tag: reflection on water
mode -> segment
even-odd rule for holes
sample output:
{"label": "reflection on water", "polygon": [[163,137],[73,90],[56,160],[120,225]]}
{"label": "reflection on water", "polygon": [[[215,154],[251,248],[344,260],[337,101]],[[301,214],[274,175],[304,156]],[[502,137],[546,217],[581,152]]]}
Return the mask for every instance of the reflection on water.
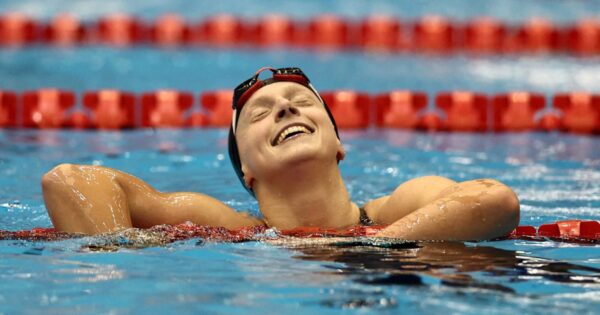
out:
{"label": "reflection on water", "polygon": [[[49,303],[66,305],[79,299],[86,299],[89,293],[110,292],[110,299],[121,297],[127,301],[142,301],[148,308],[160,304],[172,311],[178,308],[194,310],[194,305],[228,305],[232,307],[264,309],[286,305],[342,309],[374,309],[437,313],[448,310],[461,313],[480,314],[483,308],[501,314],[523,310],[552,308],[556,312],[569,313],[590,307],[600,292],[600,269],[571,263],[573,255],[554,255],[558,260],[538,258],[521,251],[498,249],[496,244],[510,245],[512,241],[492,242],[481,244],[408,242],[391,239],[360,237],[326,237],[304,238],[282,236],[268,230],[229,242],[219,230],[202,237],[177,238],[165,230],[132,230],[99,236],[74,238],[57,242],[27,241],[7,247],[13,251],[2,256],[11,259],[1,278],[20,290],[7,296],[31,295],[35,299],[50,297]],[[544,241],[544,248],[584,251],[595,248],[582,246],[564,247]],[[595,260],[589,258],[586,263],[597,265]],[[115,307],[107,300],[106,308]]]}
{"label": "reflection on water", "polygon": [[527,281],[547,281],[572,284],[582,284],[600,287],[600,269],[586,266],[528,256],[520,252],[485,246],[468,246],[462,243],[447,242],[439,243],[400,243],[394,246],[366,241],[361,242],[338,240],[327,244],[321,243],[317,246],[305,241],[289,247],[300,253],[294,257],[300,260],[332,262],[337,264],[326,265],[332,271],[323,275],[345,275],[357,283],[378,286],[400,285],[405,286],[424,286],[433,279],[445,286],[490,290],[508,293],[517,293],[512,284]]}
{"label": "reflection on water", "polygon": [[[319,273],[320,280],[345,278],[359,284],[377,286],[425,286],[433,282],[445,286],[489,290],[507,293],[534,293],[538,291],[522,292],[515,290],[514,285],[523,282],[549,282],[600,288],[600,269],[582,265],[530,256],[523,252],[456,242],[411,242],[392,239],[361,237],[333,237],[303,238],[264,234],[257,234],[240,239],[229,239],[229,242],[259,241],[292,251],[292,257],[302,261],[311,261],[324,262],[323,266],[331,271]],[[130,229],[122,232],[106,234],[82,246],[81,251],[118,251],[125,248],[132,249],[139,249],[156,246],[164,246],[174,241],[173,235],[157,230]],[[210,234],[206,234],[208,238],[200,238],[195,241],[197,246],[228,239],[218,238],[211,239]]]}
{"label": "reflection on water", "polygon": [[57,283],[88,282],[100,282],[105,281],[120,280],[125,278],[125,272],[112,264],[106,264],[86,263],[78,261],[62,260],[53,260],[49,263],[62,267],[50,271],[53,276],[53,281]]}

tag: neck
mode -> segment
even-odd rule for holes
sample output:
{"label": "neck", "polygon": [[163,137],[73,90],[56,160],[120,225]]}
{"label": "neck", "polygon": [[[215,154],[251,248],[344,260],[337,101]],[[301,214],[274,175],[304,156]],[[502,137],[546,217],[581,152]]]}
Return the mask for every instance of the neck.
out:
{"label": "neck", "polygon": [[359,220],[359,212],[357,207],[351,202],[340,173],[337,163],[330,165],[318,164],[323,161],[299,163],[291,168],[279,173],[284,175],[273,176],[268,182],[257,182],[254,189],[258,200],[260,209],[268,225],[282,229],[289,229],[297,227],[345,228],[356,225]]}

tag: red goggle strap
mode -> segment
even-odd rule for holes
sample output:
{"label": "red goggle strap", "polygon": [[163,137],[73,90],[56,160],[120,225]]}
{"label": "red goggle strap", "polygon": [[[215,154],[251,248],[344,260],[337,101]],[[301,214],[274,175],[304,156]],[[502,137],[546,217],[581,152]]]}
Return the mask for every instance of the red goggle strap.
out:
{"label": "red goggle strap", "polygon": [[298,74],[281,74],[275,73],[272,78],[276,81],[280,81],[293,82],[301,84],[305,86],[308,86],[309,82],[307,78],[305,76]]}
{"label": "red goggle strap", "polygon": [[241,95],[237,102],[236,109],[237,111],[241,111],[241,110],[249,98],[259,89],[264,86],[264,82],[260,80],[258,80],[247,90]]}

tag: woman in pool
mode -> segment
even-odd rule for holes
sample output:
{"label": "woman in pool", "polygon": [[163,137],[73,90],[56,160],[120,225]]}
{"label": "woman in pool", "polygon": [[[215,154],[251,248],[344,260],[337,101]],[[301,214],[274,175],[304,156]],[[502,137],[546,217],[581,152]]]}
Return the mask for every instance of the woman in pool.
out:
{"label": "woman in pool", "polygon": [[[60,231],[93,234],[115,231],[132,227],[146,228],[161,224],[176,224],[189,221],[199,225],[218,226],[230,229],[260,225],[284,229],[299,227],[316,227],[342,229],[363,224],[387,225],[378,235],[413,240],[485,240],[505,235],[517,226],[519,221],[519,202],[514,192],[504,184],[491,179],[474,180],[458,183],[446,178],[435,176],[420,177],[403,183],[390,195],[372,200],[360,208],[351,201],[341,176],[338,164],[346,155],[339,139],[335,122],[328,108],[299,68],[262,69],[234,90],[233,117],[229,137],[229,151],[233,166],[243,185],[258,201],[263,220],[242,212],[238,212],[210,196],[188,192],[165,193],[157,191],[139,179],[119,171],[104,167],[63,164],[56,167],[42,177],[44,200],[54,226]],[[260,80],[258,75],[266,70],[272,72],[272,78]]]}

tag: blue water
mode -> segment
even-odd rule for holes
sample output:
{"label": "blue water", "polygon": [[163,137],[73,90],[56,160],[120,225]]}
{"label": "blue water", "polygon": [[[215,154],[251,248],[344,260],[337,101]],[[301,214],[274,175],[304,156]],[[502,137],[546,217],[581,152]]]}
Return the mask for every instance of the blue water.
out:
{"label": "blue water", "polygon": [[[424,244],[402,248],[336,245],[279,245],[266,242],[216,243],[194,239],[167,245],[136,249],[123,247],[112,253],[90,250],[105,238],[81,238],[54,242],[0,241],[0,314],[232,314],[286,313],[290,314],[391,313],[505,314],[511,312],[532,313],[591,314],[600,312],[600,272],[599,245],[519,240],[458,244]],[[287,50],[214,50],[203,48],[164,50],[144,46],[125,49],[98,47],[57,49],[40,46],[14,50],[0,49],[0,88],[19,91],[51,86],[82,92],[89,89],[114,88],[138,92],[162,88],[174,88],[195,92],[234,86],[260,66],[301,65],[320,90],[350,88],[375,93],[403,87],[432,93],[454,89],[469,89],[491,94],[511,90],[532,90],[549,95],[568,90],[600,91],[599,58],[577,58],[559,55],[498,57],[384,55],[349,52],[321,53]],[[514,188],[521,201],[521,224],[537,225],[563,219],[600,219],[600,138],[556,133],[456,134],[384,130],[353,131],[340,134],[348,154],[340,166],[353,200],[359,204],[388,193],[403,181],[419,176],[437,174],[460,181],[491,176]],[[257,205],[234,177],[226,152],[226,130],[190,130],[109,132],[0,130],[0,229],[17,230],[51,226],[41,197],[40,175],[61,162],[110,166],[132,173],[163,191],[199,191],[216,197],[235,208],[258,214]],[[124,1],[19,1],[0,1],[0,12],[19,11],[44,20],[64,10],[90,21],[110,12],[129,12],[150,20],[165,12],[177,12],[192,20],[225,11],[252,19],[278,8],[280,12],[303,19],[326,11],[354,18],[384,12],[408,19],[434,13],[460,20],[488,14],[508,22],[521,22],[536,14],[563,24],[599,13],[600,1],[446,1],[442,3],[378,1],[243,1],[148,1],[132,3]]]}
{"label": "blue water", "polygon": [[[87,245],[102,243],[102,237],[52,242],[0,241],[0,314],[26,314],[42,308],[49,314],[136,313],[161,314],[166,312],[191,313],[261,313],[267,310],[295,313],[337,313],[341,309],[364,311],[456,312],[478,314],[482,311],[501,314],[515,309],[532,313],[547,313],[550,306],[555,313],[592,313],[600,307],[600,272],[580,270],[583,266],[600,268],[600,246],[514,240],[465,244],[466,248],[453,249],[450,245],[432,249],[390,249],[373,247],[277,246],[261,242],[235,244],[203,242],[195,239],[165,246],[136,249],[123,248],[116,252],[89,252]],[[497,178],[514,188],[522,202],[522,224],[536,225],[561,219],[576,218],[600,220],[600,151],[600,138],[552,134],[430,134],[413,132],[372,130],[359,132],[342,132],[342,139],[349,153],[340,166],[352,197],[358,203],[389,193],[400,183],[416,176],[436,174],[459,180],[487,177]],[[118,168],[138,176],[164,191],[199,191],[215,196],[233,207],[257,214],[256,202],[239,186],[226,157],[225,130],[132,131],[123,133],[11,131],[0,132],[0,229],[16,230],[50,226],[38,185],[41,174],[59,162],[94,164]],[[456,284],[442,278],[448,275],[467,277]],[[576,280],[588,274],[591,280]],[[411,270],[416,264],[424,269]]]}

